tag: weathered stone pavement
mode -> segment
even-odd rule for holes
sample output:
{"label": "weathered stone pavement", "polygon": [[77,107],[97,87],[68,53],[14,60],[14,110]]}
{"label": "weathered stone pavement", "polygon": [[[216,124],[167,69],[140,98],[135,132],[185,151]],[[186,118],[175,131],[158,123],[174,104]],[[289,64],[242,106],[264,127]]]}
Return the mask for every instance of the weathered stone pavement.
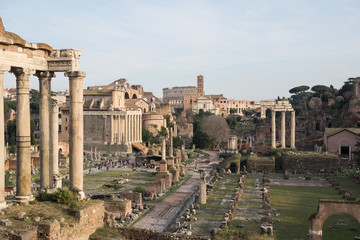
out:
{"label": "weathered stone pavement", "polygon": [[[197,163],[199,169],[205,169],[205,171],[210,172],[212,167],[209,167],[209,163],[204,163],[200,160],[199,160],[187,166],[187,174],[191,174],[192,176],[186,183],[167,197],[161,202],[152,204],[155,208],[142,219],[134,225],[134,227],[153,230],[161,232],[165,231],[165,230],[173,219],[177,216],[182,207],[190,196],[198,189],[200,181],[199,178],[200,178],[199,173],[192,170]],[[211,162],[218,162],[218,157],[216,152],[208,152],[211,156]]]}

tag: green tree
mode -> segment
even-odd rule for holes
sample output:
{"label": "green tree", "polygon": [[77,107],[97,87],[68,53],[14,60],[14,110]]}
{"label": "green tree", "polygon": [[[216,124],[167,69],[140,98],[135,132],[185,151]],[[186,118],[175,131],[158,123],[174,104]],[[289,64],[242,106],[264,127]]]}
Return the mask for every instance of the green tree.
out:
{"label": "green tree", "polygon": [[210,148],[209,147],[211,146],[211,142],[210,138],[207,134],[200,130],[199,130],[195,132],[193,138],[193,144],[197,145],[195,146],[202,149]]}
{"label": "green tree", "polygon": [[289,93],[294,94],[295,94],[296,98],[298,99],[300,104],[303,103],[303,106],[306,111],[307,109],[307,95],[304,93],[309,90],[310,87],[305,85],[303,85],[301,86],[295,87],[289,90]]}
{"label": "green tree", "polygon": [[165,137],[166,137],[168,133],[167,134],[167,129],[163,126],[162,126],[160,131],[158,131],[159,135]]}
{"label": "green tree", "polygon": [[5,101],[4,104],[4,113],[8,113],[10,110],[11,109],[12,109],[16,111],[16,101]]}
{"label": "green tree", "polygon": [[230,116],[226,118],[226,121],[230,129],[235,129],[236,125],[237,125],[237,121],[235,117],[231,116]]}
{"label": "green tree", "polygon": [[173,138],[173,146],[174,148],[178,148],[182,146],[183,142],[182,138],[180,137],[182,136],[177,136]]}
{"label": "green tree", "polygon": [[326,93],[330,93],[330,95],[332,91],[331,88],[324,85],[316,85],[312,87],[311,90],[312,91],[314,92],[314,96],[316,97],[320,97],[322,100],[322,96]]}
{"label": "green tree", "polygon": [[230,114],[235,114],[236,112],[236,108],[231,108],[230,110]]}
{"label": "green tree", "polygon": [[34,114],[39,114],[39,107],[40,99],[40,95],[39,91],[35,89],[31,89],[30,92],[30,105],[31,113]]}
{"label": "green tree", "polygon": [[151,141],[154,136],[153,136],[152,132],[151,132],[147,129],[143,127],[142,130],[142,141],[146,143],[150,141]]}

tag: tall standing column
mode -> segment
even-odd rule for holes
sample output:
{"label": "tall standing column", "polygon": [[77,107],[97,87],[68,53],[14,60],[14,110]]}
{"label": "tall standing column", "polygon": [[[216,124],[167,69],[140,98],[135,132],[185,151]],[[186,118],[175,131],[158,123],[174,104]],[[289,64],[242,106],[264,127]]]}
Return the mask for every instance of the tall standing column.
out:
{"label": "tall standing column", "polygon": [[290,143],[291,147],[291,148],[295,148],[295,129],[296,125],[295,118],[295,111],[291,111],[291,145]]}
{"label": "tall standing column", "polygon": [[128,117],[129,116],[125,115],[125,129],[124,127],[125,133],[125,143],[128,143]]}
{"label": "tall standing column", "polygon": [[114,115],[111,114],[110,117],[111,122],[110,123],[110,135],[111,139],[110,140],[110,145],[113,145],[114,143]]}
{"label": "tall standing column", "polygon": [[3,95],[4,97],[3,90],[3,75],[5,71],[9,71],[11,67],[4,65],[0,65],[0,209],[6,208],[5,193],[5,171],[4,167],[6,158],[5,150],[4,133],[4,100]]}
{"label": "tall standing column", "polygon": [[285,113],[287,112],[283,111],[281,113],[281,148],[285,148],[286,147],[285,140]]}
{"label": "tall standing column", "polygon": [[169,137],[170,137],[169,141],[170,139],[169,155],[171,157],[173,157],[173,128],[170,127],[170,132]]}
{"label": "tall standing column", "polygon": [[69,173],[70,179],[70,188],[79,191],[81,198],[85,197],[83,190],[83,79],[85,76],[85,72],[74,71],[72,72],[70,71],[65,73],[65,77],[69,77],[70,87],[70,129],[69,133],[70,163]]}
{"label": "tall standing column", "polygon": [[276,122],[275,124],[276,116],[276,112],[277,111],[273,110],[271,112],[271,146],[272,148],[276,148]]}
{"label": "tall standing column", "polygon": [[121,142],[121,117],[122,116],[118,115],[118,124],[117,122],[118,126],[118,136],[117,143],[120,144]]}
{"label": "tall standing column", "polygon": [[59,127],[58,120],[58,113],[59,113],[57,104],[53,104],[51,109],[50,124],[50,180],[51,182],[50,187],[54,188],[54,179],[54,175],[58,175],[59,174],[58,161],[58,131]]}
{"label": "tall standing column", "polygon": [[50,181],[50,117],[51,95],[51,78],[55,76],[53,72],[42,71],[38,71],[35,75],[39,78],[40,90],[40,191],[44,191],[45,189],[49,189],[52,184],[52,178]]}
{"label": "tall standing column", "polygon": [[142,115],[140,115],[139,118],[140,118],[139,125],[140,133],[140,137],[139,141],[142,142]]}
{"label": "tall standing column", "polygon": [[15,74],[16,78],[17,98],[16,132],[17,152],[17,157],[16,194],[16,199],[18,202],[22,202],[26,203],[32,199],[31,188],[31,156],[30,152],[31,140],[30,133],[31,135],[30,126],[30,109],[29,86],[29,78],[35,72],[29,69],[17,68],[12,68],[11,71]]}

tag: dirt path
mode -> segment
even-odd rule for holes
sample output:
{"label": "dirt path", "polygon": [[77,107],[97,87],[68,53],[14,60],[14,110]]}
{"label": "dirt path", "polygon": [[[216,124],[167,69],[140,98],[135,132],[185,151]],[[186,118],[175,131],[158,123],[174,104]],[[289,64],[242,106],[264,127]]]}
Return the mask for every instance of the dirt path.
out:
{"label": "dirt path", "polygon": [[[211,170],[211,167],[209,163],[206,163],[204,159],[197,159],[194,163],[187,165],[187,173],[193,176],[183,185],[166,198],[161,202],[152,204],[154,207],[154,209],[142,219],[133,226],[144,229],[149,229],[161,232],[165,231],[170,222],[177,216],[182,207],[186,202],[189,197],[198,189],[199,185],[199,173],[193,170],[197,163],[198,169],[204,169],[208,174]],[[218,162],[218,157],[216,152],[207,151],[210,155],[210,162]]]}

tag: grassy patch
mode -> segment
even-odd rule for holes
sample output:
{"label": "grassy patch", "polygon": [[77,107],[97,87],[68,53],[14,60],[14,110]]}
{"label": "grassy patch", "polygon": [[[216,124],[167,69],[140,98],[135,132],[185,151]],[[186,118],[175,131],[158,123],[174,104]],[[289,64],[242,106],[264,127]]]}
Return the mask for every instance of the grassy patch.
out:
{"label": "grassy patch", "polygon": [[339,183],[340,187],[352,193],[354,197],[360,199],[360,189],[359,185],[353,182],[349,177],[345,176],[344,176],[338,175],[340,176],[331,177],[335,179],[336,179],[337,183]]}
{"label": "grassy patch", "polygon": [[210,231],[214,228],[219,227],[225,214],[229,208],[229,201],[231,198],[233,193],[235,193],[239,176],[240,175],[234,174],[227,174],[214,185],[213,191],[207,196],[207,204],[201,204],[199,208],[194,216],[198,219],[198,222],[194,223],[194,233],[196,234],[209,235]]}
{"label": "grassy patch", "polygon": [[[310,215],[316,213],[319,199],[343,199],[332,187],[314,187],[292,186],[271,186],[271,204],[272,208],[276,209],[280,216],[274,218],[274,226],[276,230],[276,239],[282,240],[283,239],[307,239],[309,227],[308,219]],[[328,238],[323,239],[354,239],[352,238],[335,237],[338,236],[343,236],[340,234],[345,234],[344,230],[340,228],[336,229],[331,229],[332,233],[337,230],[340,235],[333,234],[329,234]],[[328,224],[334,224],[330,217],[331,221],[323,226],[324,233],[328,232]]]}
{"label": "grassy patch", "polygon": [[[89,175],[89,174],[84,175],[84,188],[86,193],[102,192],[106,193],[132,190],[135,186],[142,186],[146,184],[154,181],[154,174],[151,172],[132,171],[114,170],[108,171],[103,171],[95,173]],[[114,179],[118,179],[120,178],[127,179],[131,180],[131,182],[124,184],[122,190],[116,190],[112,188],[103,187],[104,184],[112,184]]]}

